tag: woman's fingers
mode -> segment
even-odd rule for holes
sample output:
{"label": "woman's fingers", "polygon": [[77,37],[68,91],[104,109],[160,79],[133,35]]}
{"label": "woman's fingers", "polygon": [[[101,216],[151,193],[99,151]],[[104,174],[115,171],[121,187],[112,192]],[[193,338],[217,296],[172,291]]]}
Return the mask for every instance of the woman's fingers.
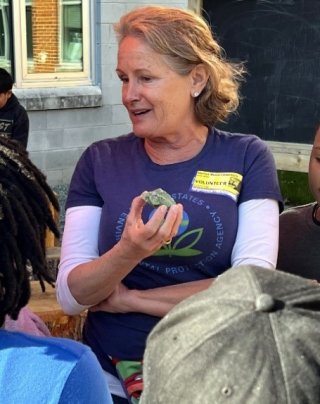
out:
{"label": "woman's fingers", "polygon": [[140,255],[141,259],[149,255],[151,255],[160,248],[165,243],[170,243],[172,238],[177,234],[182,218],[183,208],[181,204],[174,205],[169,208],[164,205],[159,206],[154,212],[151,218],[145,223],[143,221],[141,216],[145,201],[139,196],[133,199],[129,214],[128,214],[124,231],[122,237],[121,243],[126,249],[128,255]]}
{"label": "woman's fingers", "polygon": [[165,242],[167,242],[173,238],[177,233],[182,220],[182,214],[183,210],[182,205],[178,204],[170,207],[166,215],[164,220],[160,225],[158,232],[159,235],[161,239]]}
{"label": "woman's fingers", "polygon": [[142,196],[136,196],[132,201],[130,209],[126,222],[130,225],[136,225],[138,222],[140,225],[142,213],[145,203],[145,201],[140,197]]}
{"label": "woman's fingers", "polygon": [[143,223],[142,218],[142,212],[145,202],[140,196],[133,198],[131,206],[130,211],[127,217],[126,225],[130,227],[132,231],[138,233],[134,236],[139,236],[139,232],[145,240],[146,239],[152,238],[157,232],[160,227],[164,221],[168,208],[163,205],[156,209],[154,213],[150,219],[147,223]]}
{"label": "woman's fingers", "polygon": [[172,236],[171,238],[175,236],[178,232],[180,226],[183,218],[183,208],[181,204],[179,204],[177,209],[175,220],[172,230]]}

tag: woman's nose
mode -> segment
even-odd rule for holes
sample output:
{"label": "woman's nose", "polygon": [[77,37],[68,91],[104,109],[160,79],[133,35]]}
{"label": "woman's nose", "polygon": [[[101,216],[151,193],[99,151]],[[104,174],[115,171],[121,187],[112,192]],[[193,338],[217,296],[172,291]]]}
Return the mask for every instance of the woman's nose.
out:
{"label": "woman's nose", "polygon": [[123,100],[127,102],[131,102],[139,99],[139,89],[137,84],[130,82],[132,83],[127,83],[123,88]]}

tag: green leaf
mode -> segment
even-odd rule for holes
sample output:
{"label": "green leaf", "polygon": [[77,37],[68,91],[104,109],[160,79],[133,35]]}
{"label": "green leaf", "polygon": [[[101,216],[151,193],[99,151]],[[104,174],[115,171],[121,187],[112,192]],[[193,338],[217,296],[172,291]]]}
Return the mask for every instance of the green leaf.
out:
{"label": "green leaf", "polygon": [[176,249],[161,249],[154,253],[153,255],[156,256],[176,256],[189,257],[198,255],[202,254],[202,251],[194,249],[184,248],[178,250]]}
{"label": "green leaf", "polygon": [[184,249],[193,247],[199,240],[201,237],[203,233],[203,228],[198,228],[200,229],[195,229],[188,232],[185,232],[182,236],[177,239],[173,245],[174,250],[175,249],[186,239],[195,234],[196,236],[193,241],[192,241],[188,244],[183,246]]}

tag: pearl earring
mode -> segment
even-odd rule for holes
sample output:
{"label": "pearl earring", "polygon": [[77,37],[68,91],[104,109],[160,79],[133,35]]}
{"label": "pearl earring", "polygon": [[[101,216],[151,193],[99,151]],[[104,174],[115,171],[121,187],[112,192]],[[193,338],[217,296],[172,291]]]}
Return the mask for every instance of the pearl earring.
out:
{"label": "pearl earring", "polygon": [[195,98],[199,96],[199,92],[194,92],[193,97]]}

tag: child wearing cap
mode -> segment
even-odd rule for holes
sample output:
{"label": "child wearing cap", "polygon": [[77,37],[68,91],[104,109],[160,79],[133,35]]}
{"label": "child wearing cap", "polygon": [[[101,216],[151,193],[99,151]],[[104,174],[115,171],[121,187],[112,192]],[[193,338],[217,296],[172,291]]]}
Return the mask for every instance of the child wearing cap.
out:
{"label": "child wearing cap", "polygon": [[148,337],[143,366],[144,386],[140,404],[222,404],[274,404],[319,403],[320,391],[319,375],[320,367],[319,333],[320,327],[320,286],[305,279],[279,270],[275,271],[256,266],[249,266],[232,267],[225,272],[206,290],[198,293],[176,305],[154,328]]}

